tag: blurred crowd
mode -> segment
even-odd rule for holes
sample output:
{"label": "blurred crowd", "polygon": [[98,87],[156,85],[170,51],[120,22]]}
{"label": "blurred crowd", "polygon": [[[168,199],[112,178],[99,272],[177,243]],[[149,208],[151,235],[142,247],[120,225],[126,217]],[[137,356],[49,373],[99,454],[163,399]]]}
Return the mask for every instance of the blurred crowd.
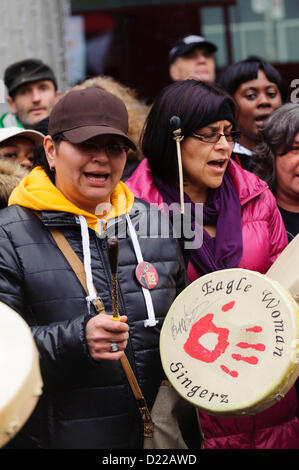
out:
{"label": "blurred crowd", "polygon": [[[234,99],[237,106],[236,129],[241,132],[239,139],[234,142],[232,157],[244,169],[254,173],[267,182],[276,199],[290,240],[298,233],[298,180],[297,160],[299,136],[297,126],[297,117],[298,103],[288,103],[288,92],[280,73],[268,62],[257,56],[251,56],[226,68],[216,77],[217,66],[215,56],[218,47],[201,36],[190,35],[178,40],[169,51],[168,62],[170,82],[181,81],[192,78],[224,89]],[[27,59],[10,65],[5,71],[4,78],[8,93],[7,101],[11,110],[0,117],[0,137],[1,159],[16,161],[17,175],[22,175],[19,165],[28,170],[34,166],[35,157],[47,132],[47,123],[50,112],[61,96],[54,73],[48,65],[37,59]],[[139,100],[136,91],[118,82],[112,77],[102,75],[97,77],[89,78],[72,89],[82,89],[86,87],[98,87],[114,94],[124,101],[129,115],[129,134],[136,145],[136,150],[129,149],[125,170],[122,177],[123,181],[127,180],[143,158],[141,146],[142,133],[150,107]],[[14,175],[11,181],[12,164],[6,165],[2,162],[3,168],[1,172],[3,195],[1,195],[3,207],[10,191],[18,180],[18,176]],[[275,110],[274,116],[268,119]]]}

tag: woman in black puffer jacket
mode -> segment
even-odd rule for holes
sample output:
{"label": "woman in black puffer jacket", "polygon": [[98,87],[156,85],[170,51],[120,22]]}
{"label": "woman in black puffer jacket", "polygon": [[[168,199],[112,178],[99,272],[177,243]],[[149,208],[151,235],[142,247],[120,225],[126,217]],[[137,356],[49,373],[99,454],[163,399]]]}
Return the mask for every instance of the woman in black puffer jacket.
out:
{"label": "woman in black puffer jacket", "polygon": [[[38,348],[44,388],[43,393],[33,413],[21,431],[8,443],[7,448],[134,449],[141,448],[143,443],[143,429],[138,408],[119,359],[125,351],[150,409],[163,376],[159,352],[159,335],[163,320],[174,299],[186,285],[184,264],[177,240],[169,234],[168,219],[152,206],[137,200],[120,179],[125,162],[125,147],[133,144],[127,137],[127,114],[123,102],[104,90],[92,89],[70,92],[54,107],[49,120],[49,133],[44,142],[47,159],[30,173],[12,193],[8,207],[0,212],[0,300],[18,312],[31,327]],[[86,275],[90,276],[108,315],[97,313],[76,276],[52,237],[50,227],[61,231],[84,264]],[[115,322],[110,317],[112,309],[111,290],[112,283],[107,250],[107,238],[117,235],[119,241],[118,294],[121,321]],[[153,309],[145,298],[136,269],[139,262],[140,249],[144,261],[152,263],[158,273],[158,284],[149,291]],[[110,208],[104,219],[99,214],[101,203]],[[118,345],[118,351],[110,350],[111,342]]]}

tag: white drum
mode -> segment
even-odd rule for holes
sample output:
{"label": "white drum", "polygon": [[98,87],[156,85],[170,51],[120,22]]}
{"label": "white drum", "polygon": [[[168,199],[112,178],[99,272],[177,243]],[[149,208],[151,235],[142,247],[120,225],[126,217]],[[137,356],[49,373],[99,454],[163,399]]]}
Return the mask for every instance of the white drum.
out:
{"label": "white drum", "polygon": [[283,287],[287,290],[296,301],[299,305],[299,233],[286,247],[267,272],[267,276],[276,281]]}
{"label": "white drum", "polygon": [[30,329],[26,322],[13,310],[5,304],[0,302],[0,415],[0,447],[4,446],[11,438],[13,438],[25,423],[33,411],[42,392],[42,382],[39,365],[39,361],[37,349]]}
{"label": "white drum", "polygon": [[172,305],[163,324],[160,339],[160,351],[163,368],[172,385],[183,398],[210,414],[229,416],[237,416],[257,413],[273,405],[287,393],[299,375],[299,309],[297,304],[288,292],[275,281],[256,272],[236,268],[219,271],[203,276],[188,286],[177,298]]}

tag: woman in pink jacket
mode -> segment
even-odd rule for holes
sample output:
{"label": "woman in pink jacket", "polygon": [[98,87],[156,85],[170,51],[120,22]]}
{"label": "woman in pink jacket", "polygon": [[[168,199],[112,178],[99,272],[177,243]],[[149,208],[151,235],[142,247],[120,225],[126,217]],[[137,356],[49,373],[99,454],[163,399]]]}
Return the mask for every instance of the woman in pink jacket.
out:
{"label": "woman in pink jacket", "polygon": [[[164,89],[153,105],[148,117],[142,143],[145,158],[127,182],[128,187],[140,198],[163,208],[162,204],[174,207],[180,200],[179,172],[178,168],[176,143],[173,137],[172,116],[179,116],[181,132],[184,137],[180,144],[184,186],[184,204],[190,211],[192,232],[197,227],[196,210],[197,204],[202,204],[203,210],[202,246],[189,250],[187,271],[190,282],[202,275],[218,270],[239,267],[265,273],[287,244],[287,235],[275,199],[265,183],[253,174],[244,170],[230,159],[233,143],[238,137],[235,127],[235,112],[234,103],[224,91],[195,80],[187,80],[173,83]],[[267,410],[253,416],[237,418],[219,418],[198,410],[204,448],[299,448],[299,425],[296,392],[294,386],[282,400]]]}

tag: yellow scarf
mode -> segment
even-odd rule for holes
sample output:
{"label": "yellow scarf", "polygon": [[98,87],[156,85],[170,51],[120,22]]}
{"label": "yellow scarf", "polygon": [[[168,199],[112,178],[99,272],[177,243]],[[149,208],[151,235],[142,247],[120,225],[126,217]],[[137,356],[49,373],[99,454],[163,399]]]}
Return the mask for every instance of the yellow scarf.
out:
{"label": "yellow scarf", "polygon": [[[91,213],[79,208],[67,199],[54,185],[41,167],[36,167],[28,174],[12,192],[7,205],[16,204],[33,210],[40,211],[42,210],[67,212],[77,215],[83,215],[85,218],[89,227],[98,232],[100,216]],[[134,201],[134,195],[121,180],[115,188],[111,196],[111,203],[113,208],[105,217],[105,221],[122,215],[130,211]]]}

